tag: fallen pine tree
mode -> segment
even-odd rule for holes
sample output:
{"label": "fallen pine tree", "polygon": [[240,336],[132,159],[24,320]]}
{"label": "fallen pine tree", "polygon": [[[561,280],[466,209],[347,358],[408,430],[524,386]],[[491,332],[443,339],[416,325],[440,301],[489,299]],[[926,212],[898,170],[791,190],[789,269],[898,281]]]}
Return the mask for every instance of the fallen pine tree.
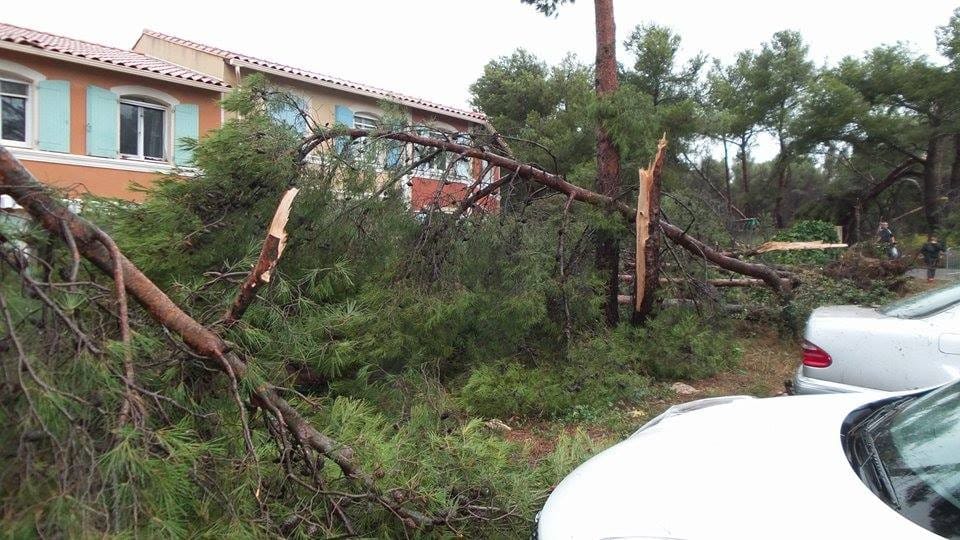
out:
{"label": "fallen pine tree", "polygon": [[[440,527],[456,531],[465,520],[479,524],[516,517],[514,508],[489,503],[490,492],[473,485],[449,487],[450,491],[429,496],[414,488],[386,482],[382,468],[397,463],[362,463],[361,453],[319,428],[312,400],[262,376],[256,356],[224,339],[224,334],[243,327],[245,312],[268,287],[281,256],[307,257],[286,241],[283,225],[293,197],[283,197],[251,271],[215,273],[202,287],[229,284],[232,274],[239,282],[230,307],[217,319],[205,323],[182,308],[125,256],[108,234],[73,213],[26,171],[5,149],[0,149],[0,192],[14,198],[49,238],[58,239],[69,254],[69,281],[33,280],[29,267],[16,259],[24,254],[11,243],[4,245],[19,280],[41,299],[43,290],[74,286],[80,258],[113,280],[117,294],[113,303],[101,296],[94,303],[107,320],[118,319],[122,370],[115,376],[122,384],[124,396],[114,418],[90,444],[106,445],[96,451],[109,451],[119,435],[143,437],[151,454],[156,452],[158,433],[147,426],[154,422],[164,423],[169,406],[190,418],[204,414],[145,385],[140,336],[127,330],[131,314],[125,299],[129,294],[182,352],[177,359],[181,371],[197,363],[205,373],[220,372],[227,386],[220,388],[221,398],[235,403],[241,426],[231,444],[241,444],[246,457],[236,466],[253,472],[254,484],[242,492],[262,516],[266,530],[283,531],[302,525],[307,530],[347,531],[371,530],[368,523],[356,528],[357,520],[369,520],[372,508],[395,520],[393,529],[379,523],[375,530]],[[576,199],[599,207],[612,206],[628,223],[637,216],[633,208],[566,182],[563,178],[482,148],[462,146],[452,149],[485,158],[499,166],[516,166],[514,174],[474,190],[460,205],[460,214],[512,179],[526,177],[566,195],[568,204]],[[699,258],[762,280],[780,293],[787,294],[792,285],[785,274],[770,268],[725,257],[662,218],[657,224],[664,235]],[[223,218],[204,208],[202,216],[212,218],[200,228],[201,234],[188,233],[170,243],[181,257],[163,257],[167,267],[189,266],[185,251],[195,251],[205,235],[223,229]],[[271,515],[271,505],[294,489],[320,501],[319,508],[305,508],[290,515]],[[82,324],[71,326],[77,342],[102,361],[108,348],[93,340]],[[425,138],[406,132],[390,132],[396,141],[405,139],[447,152],[449,141]],[[235,211],[230,191],[213,191],[208,194],[218,210]],[[283,472],[275,477],[262,477],[261,454],[272,455]],[[36,420],[49,434],[30,432],[29,439],[50,440],[55,449],[63,444],[58,431]],[[242,186],[231,173],[225,176],[253,199],[262,199],[259,185]],[[45,305],[69,327],[73,318],[48,297]],[[318,144],[344,133],[336,128],[307,141]],[[64,392],[37,378],[35,384],[47,394],[59,395]],[[296,230],[309,234],[313,225],[300,215]],[[131,222],[139,234],[147,233],[134,208]],[[97,328],[107,342],[115,335],[106,322]],[[203,374],[191,376],[190,386],[211,384]],[[12,340],[18,321],[10,319],[7,330]],[[120,521],[121,510],[110,510],[103,515]],[[28,384],[19,383],[19,394],[29,397]],[[302,404],[296,408],[284,395],[296,396]],[[319,529],[313,513],[319,513],[326,529]],[[90,408],[86,399],[81,397],[73,405]],[[131,317],[142,326],[147,322],[134,312]],[[42,236],[27,239],[43,248]],[[280,189],[269,193],[269,201],[280,197]],[[29,365],[27,353],[20,354],[20,363]],[[200,208],[208,201],[186,200]],[[41,410],[26,418],[46,418]],[[101,287],[92,276],[86,286]],[[333,463],[338,474],[331,473],[325,462]],[[296,317],[296,310],[289,310],[284,316]],[[96,454],[86,445],[78,450]],[[134,242],[137,250],[151,247]],[[106,482],[115,491],[121,484]],[[269,218],[262,216],[260,231]],[[371,134],[355,131],[357,138]],[[62,415],[73,420],[75,412]],[[51,264],[38,258],[40,266]],[[314,414],[303,414],[304,406]],[[61,460],[63,451],[53,453]],[[112,530],[126,530],[116,524]]]}

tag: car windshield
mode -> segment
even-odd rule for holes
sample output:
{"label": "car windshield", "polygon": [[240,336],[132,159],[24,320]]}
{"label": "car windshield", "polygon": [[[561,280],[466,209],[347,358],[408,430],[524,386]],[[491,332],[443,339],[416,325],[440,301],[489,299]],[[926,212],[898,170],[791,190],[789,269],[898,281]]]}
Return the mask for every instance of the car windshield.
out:
{"label": "car windshield", "polygon": [[874,434],[877,452],[904,516],[932,531],[951,538],[960,537],[960,384],[951,384],[921,397],[904,406],[875,429]]}
{"label": "car windshield", "polygon": [[960,283],[936,289],[891,303],[881,308],[880,313],[893,317],[909,319],[923,317],[936,313],[956,304],[960,303]]}

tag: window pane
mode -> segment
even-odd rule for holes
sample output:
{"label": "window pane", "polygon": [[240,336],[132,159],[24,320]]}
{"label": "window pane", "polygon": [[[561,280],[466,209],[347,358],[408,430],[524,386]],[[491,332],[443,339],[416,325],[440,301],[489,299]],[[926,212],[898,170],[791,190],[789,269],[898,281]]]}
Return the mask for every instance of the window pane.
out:
{"label": "window pane", "polygon": [[0,125],[0,133],[5,140],[26,142],[26,117],[25,113],[26,105],[26,99],[17,97],[3,96],[0,99],[0,120],[2,120],[2,125]]}
{"label": "window pane", "polygon": [[121,103],[120,108],[120,152],[123,154],[138,155],[138,107],[129,104]]}
{"label": "window pane", "polygon": [[356,129],[372,130],[376,129],[377,125],[377,121],[375,118],[364,116],[359,115],[355,115],[354,120],[354,125]]}
{"label": "window pane", "polygon": [[27,96],[28,85],[27,84],[8,81],[0,81],[0,92],[7,94],[14,94],[22,96]]}
{"label": "window pane", "polygon": [[164,159],[164,111],[147,108],[143,108],[144,152],[144,156],[149,158]]}

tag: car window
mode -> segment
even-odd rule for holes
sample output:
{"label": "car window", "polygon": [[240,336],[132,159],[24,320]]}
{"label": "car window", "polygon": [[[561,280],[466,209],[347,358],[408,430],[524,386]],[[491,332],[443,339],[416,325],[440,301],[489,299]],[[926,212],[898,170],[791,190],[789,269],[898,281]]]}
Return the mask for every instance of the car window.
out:
{"label": "car window", "polygon": [[895,507],[901,514],[927,529],[949,538],[960,538],[960,383],[946,386],[910,402],[882,424],[877,426],[875,444],[885,473],[889,479],[889,484],[896,495]]}
{"label": "car window", "polygon": [[937,493],[948,500],[956,507],[960,508],[960,429],[960,385],[952,385],[946,389],[930,394],[911,404],[897,414],[890,425],[890,436],[904,463],[920,477]]}
{"label": "car window", "polygon": [[955,305],[960,304],[960,283],[932,290],[922,294],[906,298],[889,304],[881,308],[880,313],[893,317],[909,319],[924,317],[934,314]]}

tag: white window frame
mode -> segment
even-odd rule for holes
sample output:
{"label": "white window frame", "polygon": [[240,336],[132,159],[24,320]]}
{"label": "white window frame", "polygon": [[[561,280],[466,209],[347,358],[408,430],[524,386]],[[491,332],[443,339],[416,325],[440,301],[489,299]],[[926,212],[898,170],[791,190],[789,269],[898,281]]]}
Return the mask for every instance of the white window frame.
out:
{"label": "white window frame", "polygon": [[[121,158],[163,163],[170,162],[170,153],[169,144],[172,126],[170,120],[170,108],[163,105],[145,101],[134,96],[128,97],[120,96],[119,103],[121,107],[125,104],[138,107],[137,121],[137,154],[120,153]],[[163,115],[163,130],[162,139],[163,155],[159,158],[144,155],[144,144],[143,111],[144,107],[161,111]],[[121,146],[122,136],[122,126],[118,107],[118,150]]]}
{"label": "white window frame", "polygon": [[[356,129],[364,129],[373,130],[378,129],[381,121],[379,116],[372,113],[362,112],[354,112],[353,117],[353,127]],[[351,146],[361,153],[365,151],[367,143],[367,137],[359,137],[352,142]],[[373,158],[374,167],[379,171],[384,167],[385,156],[378,155]],[[364,127],[358,125],[358,119],[363,120]],[[367,159],[365,156],[361,159]]]}
{"label": "white window frame", "polygon": [[[377,116],[370,113],[358,112],[354,114],[354,129],[365,129],[374,130],[378,128],[380,123],[380,118]],[[358,125],[358,119],[362,119],[367,127],[362,127]]]}
{"label": "white window frame", "polygon": [[[33,114],[35,99],[33,82],[0,74],[0,81],[9,82],[26,86],[26,90],[25,94],[16,94],[4,92],[0,88],[0,96],[5,96],[21,98],[25,99],[24,112],[24,140],[20,141],[4,138],[2,132],[2,125],[0,125],[0,140],[4,145],[26,147],[32,146],[33,119]],[[1,116],[3,111],[0,111]]]}
{"label": "white window frame", "polygon": [[34,140],[35,126],[38,121],[37,114],[38,114],[36,86],[38,82],[46,80],[45,76],[40,72],[21,64],[0,58],[0,78],[28,85],[28,92],[25,116],[25,141],[11,141],[3,140],[4,146],[20,148],[34,148],[36,141]]}
{"label": "white window frame", "polygon": [[[438,159],[443,161],[443,165],[438,167],[435,160],[427,164],[422,165],[416,169],[415,174],[421,176],[433,179],[440,179],[449,167],[450,171],[447,177],[447,181],[463,183],[470,183],[475,180],[473,176],[472,158],[464,158],[468,168],[466,176],[460,174],[458,170],[458,165],[450,162],[458,157],[458,154],[451,152],[444,152],[443,156],[438,156]],[[441,139],[455,135],[458,131],[450,127],[442,126],[438,128],[430,127],[419,130],[420,134],[432,138]],[[453,138],[455,143],[459,137],[455,136]]]}
{"label": "white window frame", "polygon": [[[143,158],[142,156],[119,153],[120,143],[120,121],[119,104],[117,114],[117,146],[119,158],[126,161],[141,161],[145,163],[164,164],[172,164],[174,151],[173,144],[173,135],[175,131],[175,116],[173,112],[176,106],[180,104],[179,100],[170,94],[152,87],[137,85],[122,85],[111,87],[110,91],[118,95],[120,103],[126,102],[134,104],[164,109],[164,158],[160,160],[153,158]],[[142,155],[142,139],[138,134],[138,151]],[[142,129],[142,122],[138,121],[138,130]]]}

